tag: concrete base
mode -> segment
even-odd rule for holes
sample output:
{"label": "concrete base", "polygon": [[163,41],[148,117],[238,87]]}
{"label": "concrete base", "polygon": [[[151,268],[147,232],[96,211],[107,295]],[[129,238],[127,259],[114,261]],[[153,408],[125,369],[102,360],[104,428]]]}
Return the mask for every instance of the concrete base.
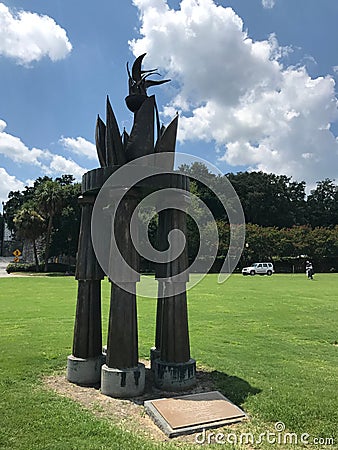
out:
{"label": "concrete base", "polygon": [[155,347],[152,347],[150,350],[150,366],[152,371],[154,372],[155,368],[155,360],[159,359],[160,357],[160,350]]}
{"label": "concrete base", "polygon": [[104,364],[101,370],[101,390],[102,394],[113,397],[124,398],[136,397],[143,394],[145,386],[145,364],[139,363],[137,367],[123,369],[111,368]]}
{"label": "concrete base", "polygon": [[162,361],[158,359],[154,361],[154,369],[155,385],[159,388],[163,390],[170,391],[182,391],[190,388],[195,385],[196,381],[196,361],[192,359],[185,363],[170,363]]}
{"label": "concrete base", "polygon": [[69,355],[67,361],[67,379],[71,382],[79,385],[90,386],[96,385],[100,383],[101,375],[101,367],[105,362],[105,356],[103,355],[96,357],[84,359],[82,358],[78,358],[72,355]]}

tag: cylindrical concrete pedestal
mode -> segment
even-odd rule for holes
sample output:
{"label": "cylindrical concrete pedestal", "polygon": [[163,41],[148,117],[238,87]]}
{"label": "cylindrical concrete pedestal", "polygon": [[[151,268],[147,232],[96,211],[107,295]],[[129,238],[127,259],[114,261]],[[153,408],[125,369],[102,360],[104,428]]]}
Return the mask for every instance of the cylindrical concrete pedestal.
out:
{"label": "cylindrical concrete pedestal", "polygon": [[76,357],[72,355],[69,355],[67,361],[67,378],[69,382],[75,383],[79,385],[89,386],[96,385],[100,383],[101,375],[101,367],[105,362],[105,356],[103,355],[98,356],[85,359]]}
{"label": "cylindrical concrete pedestal", "polygon": [[143,394],[145,385],[145,365],[140,362],[137,367],[123,369],[111,368],[104,364],[101,370],[101,390],[102,394],[113,397],[126,398],[138,396]]}
{"label": "cylindrical concrete pedestal", "polygon": [[194,359],[190,359],[188,362],[182,363],[170,363],[162,361],[158,359],[154,361],[154,367],[155,383],[158,388],[168,391],[181,391],[189,388],[195,385],[196,381],[196,362]]}

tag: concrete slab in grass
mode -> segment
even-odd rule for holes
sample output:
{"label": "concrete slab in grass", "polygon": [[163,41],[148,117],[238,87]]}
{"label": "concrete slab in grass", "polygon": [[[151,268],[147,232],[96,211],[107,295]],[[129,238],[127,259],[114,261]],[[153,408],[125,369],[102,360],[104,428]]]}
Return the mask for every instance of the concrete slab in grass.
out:
{"label": "concrete slab in grass", "polygon": [[195,433],[205,429],[218,427],[241,421],[247,418],[246,413],[217,391],[203,393],[186,395],[170,398],[165,398],[153,400],[149,400],[144,403],[146,412],[150,415],[159,428],[169,437],[174,437],[185,434]]}

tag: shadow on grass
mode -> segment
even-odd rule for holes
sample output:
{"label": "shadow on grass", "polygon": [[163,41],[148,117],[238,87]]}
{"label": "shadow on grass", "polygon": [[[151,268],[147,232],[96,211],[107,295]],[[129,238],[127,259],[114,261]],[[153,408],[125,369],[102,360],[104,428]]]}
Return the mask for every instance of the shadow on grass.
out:
{"label": "shadow on grass", "polygon": [[259,394],[262,390],[258,388],[252,386],[245,380],[235,376],[230,376],[225,373],[217,371],[211,371],[210,375],[214,385],[221,393],[231,401],[237,405],[240,405],[244,403],[246,399],[250,396]]}
{"label": "shadow on grass", "polygon": [[[180,391],[165,391],[155,386],[154,374],[149,367],[149,361],[143,360],[146,365],[145,374],[145,389],[142,395],[127,399],[131,402],[142,406],[146,400],[153,400],[163,398],[167,398],[213,391],[217,390],[237,406],[241,406],[249,396],[259,394],[262,390],[252,386],[245,380],[235,376],[231,376],[216,370],[209,370],[205,368],[199,368],[196,372],[196,384],[190,388]],[[100,390],[100,384],[93,386],[82,386],[86,388]],[[63,374],[62,379],[65,379]]]}
{"label": "shadow on grass", "polygon": [[177,391],[171,392],[162,390],[156,387],[154,381],[154,374],[147,366],[146,371],[146,379],[145,392],[140,396],[130,399],[133,403],[142,404],[147,400],[162,398],[168,398],[183,395],[194,394],[218,390],[220,392],[233,403],[239,406],[244,403],[249,396],[255,395],[260,393],[262,390],[252,386],[246,381],[236,376],[230,376],[222,372],[215,370],[211,371],[207,369],[201,368],[196,371],[196,385],[188,389],[181,391]]}

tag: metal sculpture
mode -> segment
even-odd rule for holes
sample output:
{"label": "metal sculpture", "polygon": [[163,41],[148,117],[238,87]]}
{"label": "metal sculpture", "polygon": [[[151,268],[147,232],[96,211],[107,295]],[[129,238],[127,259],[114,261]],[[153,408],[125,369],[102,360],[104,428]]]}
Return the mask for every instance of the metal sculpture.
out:
{"label": "metal sculpture", "polygon": [[[169,176],[161,175],[160,185],[178,190],[172,194],[172,207],[159,212],[158,240],[160,249],[167,240],[168,233],[173,229],[180,229],[186,236],[186,215],[184,211],[188,200],[189,182],[185,175],[173,173],[175,147],[178,119],[177,115],[167,127],[161,126],[155,96],[147,96],[147,88],[165,83],[171,80],[152,80],[148,77],[157,73],[155,69],[145,71],[141,68],[145,53],[136,59],[130,71],[127,63],[129,93],[125,100],[127,106],[134,114],[134,121],[130,135],[125,131],[120,131],[108,97],[105,124],[98,115],[96,127],[96,148],[101,167],[88,172],[83,176],[81,197],[82,213],[76,274],[78,282],[78,292],[74,334],[73,353],[68,357],[67,376],[69,381],[84,385],[100,384],[103,394],[118,397],[133,397],[143,393],[145,382],[145,367],[138,360],[138,343],[136,301],[136,285],[139,280],[139,255],[132,242],[129,224],[133,213],[142,196],[158,189],[158,180],[150,179],[131,188],[119,203],[115,221],[110,225],[126,265],[121,264],[114,248],[107,249],[113,274],[109,273],[111,285],[111,296],[106,356],[102,351],[101,310],[101,284],[104,274],[96,258],[91,239],[91,220],[94,202],[103,185],[114,172],[124,165],[141,157],[154,154],[153,163],[161,162],[162,168],[169,172]],[[155,347],[151,349],[151,363],[156,385],[164,390],[182,390],[195,383],[196,365],[190,354],[185,283],[188,279],[187,271],[188,267],[187,248],[178,257],[170,262],[156,265],[158,292]],[[168,156],[156,161],[156,155],[162,153]],[[110,195],[114,199],[114,187]],[[179,204],[181,209],[175,209]]]}

